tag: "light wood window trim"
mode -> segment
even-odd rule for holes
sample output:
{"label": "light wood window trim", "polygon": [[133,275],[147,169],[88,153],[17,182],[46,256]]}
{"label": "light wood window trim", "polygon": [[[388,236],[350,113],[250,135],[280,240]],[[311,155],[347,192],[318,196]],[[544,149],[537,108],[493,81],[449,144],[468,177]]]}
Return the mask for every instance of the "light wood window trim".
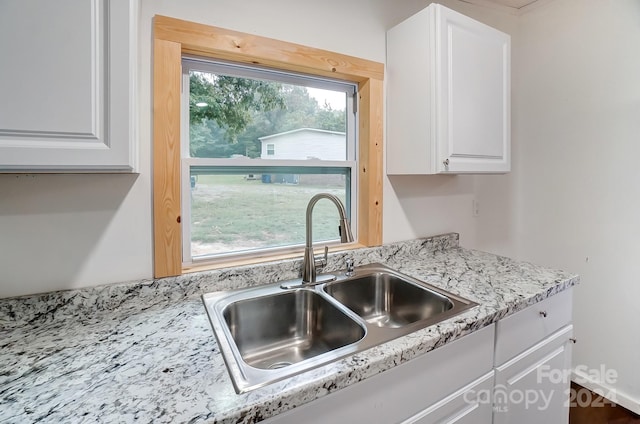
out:
{"label": "light wood window trim", "polygon": [[156,278],[179,275],[184,272],[203,269],[203,266],[183,270],[181,253],[180,156],[180,111],[181,61],[183,53],[250,64],[257,64],[278,69],[334,78],[359,83],[359,139],[358,244],[364,246],[379,246],[382,241],[382,187],[383,89],[384,66],[380,63],[318,49],[187,21],[156,15],[153,26],[153,196],[154,218],[154,274]]}

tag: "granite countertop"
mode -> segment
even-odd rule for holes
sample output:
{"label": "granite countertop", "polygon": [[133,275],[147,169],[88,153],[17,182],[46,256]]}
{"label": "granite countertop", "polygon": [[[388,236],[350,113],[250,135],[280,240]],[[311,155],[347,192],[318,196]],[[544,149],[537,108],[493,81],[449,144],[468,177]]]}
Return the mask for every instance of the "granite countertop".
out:
{"label": "granite countertop", "polygon": [[246,423],[262,420],[313,400],[374,375],[463,336],[576,284],[579,280],[576,275],[459,247],[457,233],[333,254],[329,257],[328,271],[343,268],[345,256],[353,257],[357,265],[379,262],[476,302],[480,305],[441,323],[291,378],[239,395],[235,393],[200,298],[202,293],[269,283],[298,277],[301,261],[293,260],[192,274],[177,277],[58,292],[26,297],[0,300],[0,422],[126,422],[137,420],[144,422],[169,422]]}

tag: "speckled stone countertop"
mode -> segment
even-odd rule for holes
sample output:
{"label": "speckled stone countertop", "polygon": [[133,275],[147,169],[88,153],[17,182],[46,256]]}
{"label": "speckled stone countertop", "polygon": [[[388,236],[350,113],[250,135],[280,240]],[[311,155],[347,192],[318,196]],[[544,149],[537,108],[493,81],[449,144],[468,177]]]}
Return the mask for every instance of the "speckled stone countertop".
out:
{"label": "speckled stone countertop", "polygon": [[56,423],[184,422],[255,422],[288,410],[386,370],[489,324],[576,284],[578,276],[567,273],[459,247],[456,233],[330,255],[327,270],[343,268],[345,256],[353,257],[357,265],[380,262],[407,274],[479,303],[477,307],[441,323],[305,373],[241,395],[235,393],[199,295],[207,292],[265,284],[299,276],[301,261],[295,260],[194,274],[177,277],[0,300],[0,422],[17,423],[39,422]]}

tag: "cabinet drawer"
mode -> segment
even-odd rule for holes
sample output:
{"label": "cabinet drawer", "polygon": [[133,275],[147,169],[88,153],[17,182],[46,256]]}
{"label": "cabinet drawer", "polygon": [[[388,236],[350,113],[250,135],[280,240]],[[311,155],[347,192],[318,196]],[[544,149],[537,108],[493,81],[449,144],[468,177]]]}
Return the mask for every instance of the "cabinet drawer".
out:
{"label": "cabinet drawer", "polygon": [[402,424],[430,424],[434,423],[479,424],[487,424],[492,422],[492,396],[494,380],[494,372],[492,371],[421,412],[402,422]]}
{"label": "cabinet drawer", "polygon": [[572,290],[569,289],[544,300],[498,322],[496,330],[495,366],[500,365],[571,322],[572,318]]}

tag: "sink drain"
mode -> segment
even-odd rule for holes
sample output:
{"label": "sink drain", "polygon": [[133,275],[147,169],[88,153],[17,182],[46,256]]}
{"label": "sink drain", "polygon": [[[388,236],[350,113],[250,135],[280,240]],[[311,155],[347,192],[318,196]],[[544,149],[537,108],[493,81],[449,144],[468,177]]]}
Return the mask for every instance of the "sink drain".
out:
{"label": "sink drain", "polygon": [[293,364],[291,362],[283,361],[279,362],[277,362],[272,364],[267,368],[271,369],[278,369],[286,367]]}

